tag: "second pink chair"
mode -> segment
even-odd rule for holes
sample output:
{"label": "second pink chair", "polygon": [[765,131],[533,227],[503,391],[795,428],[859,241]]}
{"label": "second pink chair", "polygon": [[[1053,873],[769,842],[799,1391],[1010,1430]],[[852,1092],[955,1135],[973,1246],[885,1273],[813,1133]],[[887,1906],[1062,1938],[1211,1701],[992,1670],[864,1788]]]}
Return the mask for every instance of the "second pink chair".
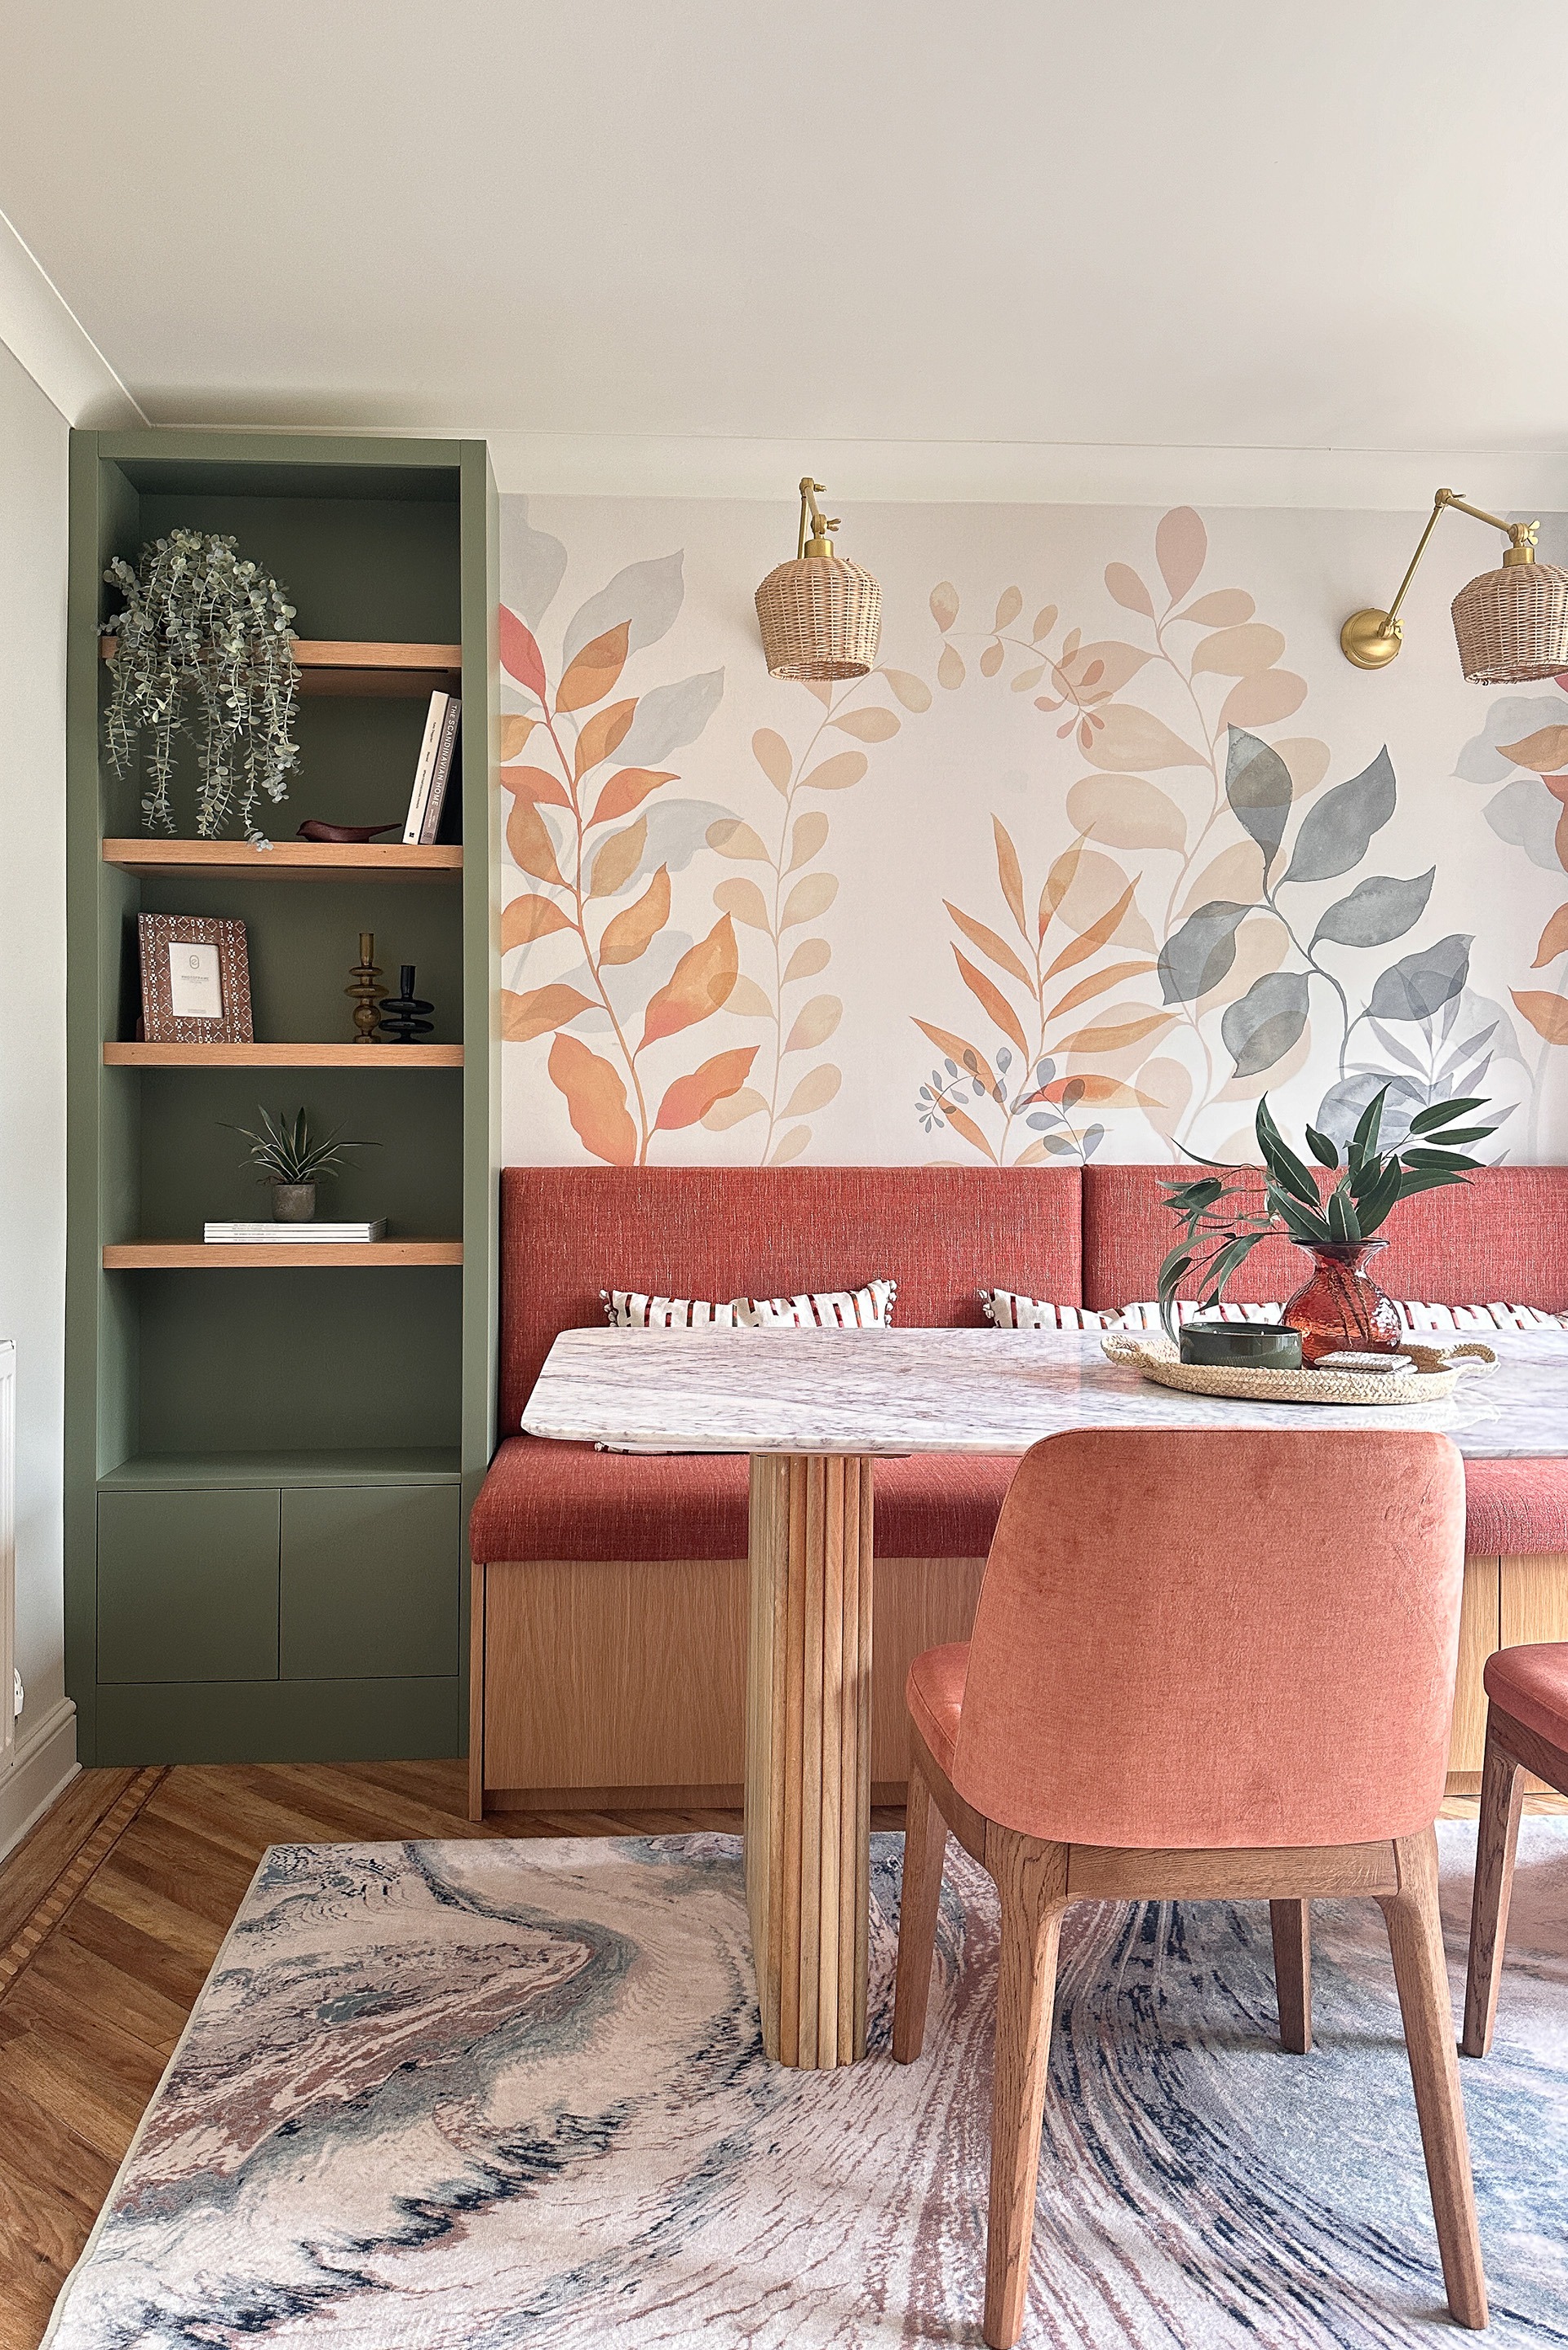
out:
{"label": "second pink chair", "polygon": [[911,1667],[907,1697],[915,1730],[898,1944],[893,2054],[909,2063],[922,2049],[947,1830],[994,1878],[1001,1908],[984,2341],[997,2350],[1017,2342],[1024,2314],[1061,1918],[1077,1899],[1270,1899],[1283,2039],[1307,2046],[1307,1904],[1313,1898],[1364,1893],[1379,1900],[1387,1923],[1449,2307],[1461,2325],[1484,2327],[1488,2313],[1438,1904],[1435,1820],[1443,1794],[1457,1655],[1465,1518],[1462,1461],[1447,1438],[1403,1432],[1103,1431],[1066,1434],[1038,1444],[1022,1461],[997,1523],[970,1643],[926,1652]]}

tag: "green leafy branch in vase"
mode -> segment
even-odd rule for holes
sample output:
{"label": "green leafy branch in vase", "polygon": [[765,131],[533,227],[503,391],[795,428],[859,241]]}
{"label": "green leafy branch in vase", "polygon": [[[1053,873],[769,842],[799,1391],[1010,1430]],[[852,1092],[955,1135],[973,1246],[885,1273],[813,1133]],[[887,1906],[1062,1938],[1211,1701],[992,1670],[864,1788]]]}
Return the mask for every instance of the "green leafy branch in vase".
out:
{"label": "green leafy branch in vase", "polygon": [[[1254,1129],[1263,1166],[1262,1207],[1227,1207],[1225,1202],[1259,1201],[1256,1174],[1250,1169],[1227,1167],[1210,1176],[1166,1184],[1166,1204],[1185,1229],[1158,1270],[1158,1293],[1167,1333],[1176,1336],[1175,1300],[1195,1268],[1203,1307],[1216,1305],[1230,1278],[1262,1240],[1279,1236],[1312,1252],[1357,1246],[1372,1239],[1398,1203],[1422,1191],[1462,1182],[1482,1163],[1469,1156],[1466,1146],[1489,1139],[1496,1128],[1460,1125],[1459,1121],[1489,1106],[1478,1097],[1433,1104],[1411,1118],[1407,1139],[1394,1151],[1378,1150],[1386,1085],[1370,1101],[1344,1152],[1344,1172],[1324,1197],[1309,1166],[1285,1142],[1262,1096],[1258,1105]],[[1333,1139],[1309,1124],[1304,1132],[1313,1158],[1329,1171],[1341,1168],[1341,1151]],[[1226,1183],[1227,1174],[1247,1176],[1245,1183]]]}

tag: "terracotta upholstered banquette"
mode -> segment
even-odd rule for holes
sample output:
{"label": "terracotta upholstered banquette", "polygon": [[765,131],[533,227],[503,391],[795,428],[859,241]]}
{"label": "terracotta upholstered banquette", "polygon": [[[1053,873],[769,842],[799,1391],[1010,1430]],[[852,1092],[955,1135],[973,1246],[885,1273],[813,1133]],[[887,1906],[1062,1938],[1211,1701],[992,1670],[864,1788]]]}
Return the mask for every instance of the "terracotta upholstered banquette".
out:
{"label": "terracotta upholstered banquette", "polygon": [[[506,1432],[472,1515],[474,1581],[471,1797],[581,1809],[608,1800],[733,1800],[740,1783],[748,1463],[739,1456],[620,1456]],[[896,1318],[905,1326],[980,1326],[979,1286],[1001,1285],[1064,1304],[1115,1306],[1152,1296],[1168,1231],[1158,1167],[999,1169],[507,1169],[502,1192],[501,1427],[517,1432],[530,1388],[558,1330],[603,1321],[600,1292],[614,1286],[717,1298],[854,1284],[887,1274],[899,1282]],[[903,1680],[914,1654],[968,1635],[982,1564],[1014,1464],[1011,1458],[926,1455],[877,1464],[873,1781],[892,1794],[908,1776]],[[1378,1271],[1391,1295],[1455,1305],[1500,1300],[1568,1312],[1568,1168],[1487,1170],[1467,1190],[1430,1192],[1405,1204]],[[1568,1464],[1552,1462],[1471,1463],[1467,1479],[1469,1565],[1452,1769],[1479,1773],[1484,1710],[1480,1677],[1486,1654],[1512,1639],[1568,1636]],[[1286,1296],[1301,1276],[1297,1253],[1272,1243],[1257,1250],[1228,1293],[1246,1301]]]}

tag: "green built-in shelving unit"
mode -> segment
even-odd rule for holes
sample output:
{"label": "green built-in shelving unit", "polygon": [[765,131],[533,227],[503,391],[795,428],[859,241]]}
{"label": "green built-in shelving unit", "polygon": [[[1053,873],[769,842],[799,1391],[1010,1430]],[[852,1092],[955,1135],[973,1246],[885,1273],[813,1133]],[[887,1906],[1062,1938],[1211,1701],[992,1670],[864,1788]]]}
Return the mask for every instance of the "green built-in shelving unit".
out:
{"label": "green built-in shelving unit", "polygon": [[[69,1091],[66,1509],[67,1678],[84,1763],[455,1756],[466,1729],[467,1513],[493,1442],[498,1091],[495,733],[496,512],[487,454],[481,442],[154,431],[72,436],[68,676]],[[279,851],[151,841],[141,833],[137,780],[116,778],[102,750],[103,623],[117,607],[104,567],[176,525],[230,534],[286,588],[301,642],[300,764],[286,802],[265,816]],[[302,1103],[322,1122],[374,1143],[322,1197],[326,1215],[389,1217],[392,1247],[265,1257],[198,1247],[204,1220],[266,1213],[231,1127]],[[139,1045],[139,912],[232,916],[246,923],[255,1047]],[[432,685],[462,691],[461,807],[435,849],[309,849],[293,838],[303,817],[358,826],[401,817]],[[403,962],[437,1008],[429,1048],[356,1046],[346,989],[361,931],[373,931],[390,993]],[[190,774],[174,792],[182,831],[195,829]]]}

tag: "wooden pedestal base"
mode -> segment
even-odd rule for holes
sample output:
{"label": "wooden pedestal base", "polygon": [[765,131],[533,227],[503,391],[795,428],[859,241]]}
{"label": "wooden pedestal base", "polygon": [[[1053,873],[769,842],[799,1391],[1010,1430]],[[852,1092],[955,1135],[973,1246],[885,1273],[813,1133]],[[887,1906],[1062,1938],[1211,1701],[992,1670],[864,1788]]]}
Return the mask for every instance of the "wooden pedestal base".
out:
{"label": "wooden pedestal base", "polygon": [[756,1456],[752,1461],[750,1511],[750,1622],[746,1718],[745,1857],[747,1895],[766,2054],[786,2065],[822,2069],[856,2061],[865,2054],[867,2033],[872,1626],[872,1459],[855,1456]]}

